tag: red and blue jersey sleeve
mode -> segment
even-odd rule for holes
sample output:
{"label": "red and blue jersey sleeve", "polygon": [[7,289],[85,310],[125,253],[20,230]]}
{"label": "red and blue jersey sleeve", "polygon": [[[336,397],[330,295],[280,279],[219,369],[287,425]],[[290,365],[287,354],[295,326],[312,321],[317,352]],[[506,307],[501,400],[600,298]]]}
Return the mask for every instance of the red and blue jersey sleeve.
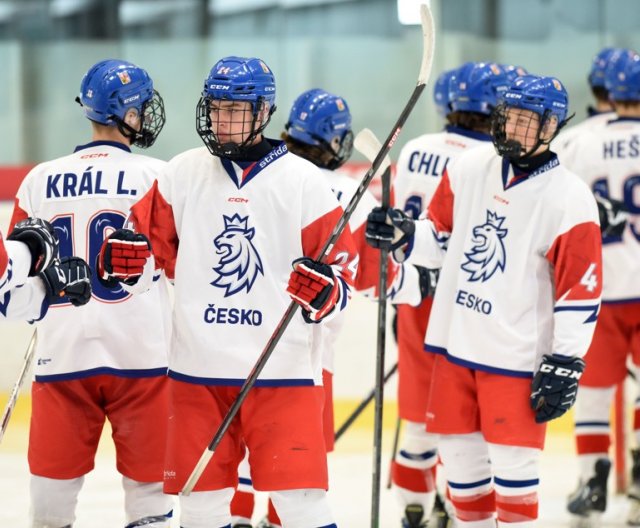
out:
{"label": "red and blue jersey sleeve", "polygon": [[555,289],[554,324],[554,336],[553,353],[566,356],[583,356],[590,345],[599,309],[602,289],[602,266],[600,229],[596,223],[587,221],[577,224],[557,237],[545,256],[552,265]]}
{"label": "red and blue jersey sleeve", "polygon": [[169,279],[173,279],[175,274],[175,265],[179,241],[176,229],[172,207],[160,192],[156,181],[143,198],[132,207],[130,218],[137,232],[144,234],[150,240],[157,268],[162,268]]}

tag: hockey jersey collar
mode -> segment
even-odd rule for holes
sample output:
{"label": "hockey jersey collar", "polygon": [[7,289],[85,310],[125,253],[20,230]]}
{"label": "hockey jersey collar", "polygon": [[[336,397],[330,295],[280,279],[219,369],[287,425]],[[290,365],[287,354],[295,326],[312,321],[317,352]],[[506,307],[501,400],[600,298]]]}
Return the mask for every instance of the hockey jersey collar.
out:
{"label": "hockey jersey collar", "polygon": [[[504,157],[502,160],[502,178],[503,188],[505,191],[529,179],[533,178],[550,170],[559,165],[559,160],[556,154],[550,151],[548,151],[536,157],[539,159],[532,158],[530,166],[526,169],[517,166]],[[510,179],[511,172],[513,174]]]}
{"label": "hockey jersey collar", "polygon": [[620,122],[633,122],[637,123],[640,122],[640,117],[617,117],[617,116],[608,121],[607,120],[607,125],[614,124]]}
{"label": "hockey jersey collar", "polygon": [[131,149],[127,146],[119,142],[103,140],[93,141],[89,143],[83,145],[79,145],[73,150],[76,152],[90,148],[94,147],[103,146],[108,146],[120,149],[130,153]]}
{"label": "hockey jersey collar", "polygon": [[[240,189],[255,177],[259,173],[271,164],[288,152],[287,148],[284,141],[270,139],[268,141],[272,148],[254,162],[249,155],[247,160],[236,160],[232,161],[225,158],[220,158],[223,167],[234,184]],[[263,146],[264,142],[259,145]]]}
{"label": "hockey jersey collar", "polygon": [[458,135],[481,141],[491,141],[491,137],[489,134],[481,132],[469,130],[464,128],[452,125],[445,126],[445,131],[449,133],[454,133]]}

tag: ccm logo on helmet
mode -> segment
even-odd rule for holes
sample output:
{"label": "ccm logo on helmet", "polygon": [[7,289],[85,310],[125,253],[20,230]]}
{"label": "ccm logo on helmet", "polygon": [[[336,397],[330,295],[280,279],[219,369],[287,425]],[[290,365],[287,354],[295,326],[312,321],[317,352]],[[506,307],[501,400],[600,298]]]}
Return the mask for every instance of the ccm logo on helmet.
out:
{"label": "ccm logo on helmet", "polygon": [[228,202],[237,203],[248,203],[249,200],[241,197],[230,197],[229,199],[228,197]]}

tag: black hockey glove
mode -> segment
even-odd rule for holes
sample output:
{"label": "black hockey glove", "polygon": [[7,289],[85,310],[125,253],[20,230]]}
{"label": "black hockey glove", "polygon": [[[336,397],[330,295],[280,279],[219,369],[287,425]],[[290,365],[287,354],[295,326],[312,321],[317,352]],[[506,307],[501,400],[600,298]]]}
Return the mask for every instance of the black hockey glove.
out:
{"label": "black hockey glove", "polygon": [[555,355],[543,355],[543,360],[533,379],[530,400],[531,408],[536,411],[535,419],[537,423],[544,423],[559,417],[572,407],[576,399],[579,380],[585,367],[584,361],[580,358]]}
{"label": "black hockey glove", "polygon": [[64,257],[46,269],[39,275],[43,281],[47,294],[48,301],[53,301],[65,296],[70,303],[75,306],[81,306],[89,302],[91,295],[91,270],[85,261],[78,257]]}
{"label": "black hockey glove", "polygon": [[368,215],[365,234],[365,238],[368,244],[373,247],[379,249],[387,249],[393,251],[408,243],[413,236],[415,231],[415,223],[405,212],[399,209],[391,209],[380,207],[375,207]]}
{"label": "black hockey glove", "polygon": [[623,202],[614,199],[606,198],[596,194],[595,197],[597,203],[600,223],[600,227],[603,238],[613,237],[617,238],[621,237],[626,226],[629,215],[625,207]]}
{"label": "black hockey glove", "polygon": [[113,232],[103,243],[97,261],[98,278],[100,282],[109,288],[115,288],[120,281],[131,286],[137,283],[151,254],[151,244],[145,235],[126,229],[120,229]]}
{"label": "black hockey glove", "polygon": [[12,231],[6,239],[19,241],[27,245],[32,257],[32,261],[29,276],[35,276],[51,265],[54,260],[58,258],[58,248],[59,242],[52,225],[48,222],[39,218],[27,218],[17,223]]}
{"label": "black hockey glove", "polygon": [[440,271],[439,269],[431,269],[419,266],[415,266],[419,274],[419,282],[421,298],[423,300],[428,297],[433,297],[435,293]]}
{"label": "black hockey glove", "polygon": [[287,291],[293,300],[303,308],[302,315],[307,323],[317,323],[332,312],[339,298],[339,285],[330,265],[315,261],[307,257],[294,260],[293,265],[294,270],[290,276]]}

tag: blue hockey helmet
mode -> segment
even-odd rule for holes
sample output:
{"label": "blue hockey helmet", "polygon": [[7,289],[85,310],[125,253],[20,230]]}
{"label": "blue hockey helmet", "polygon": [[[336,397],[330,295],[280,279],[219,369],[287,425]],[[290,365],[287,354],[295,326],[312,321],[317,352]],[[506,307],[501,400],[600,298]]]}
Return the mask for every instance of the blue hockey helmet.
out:
{"label": "blue hockey helmet", "polygon": [[[234,158],[239,157],[260,133],[266,128],[275,109],[276,87],[274,74],[263,60],[256,58],[247,58],[235,56],[228,56],[218,61],[210,71],[204,83],[204,87],[197,107],[196,126],[197,131],[203,141],[212,154],[223,157]],[[250,103],[253,116],[251,128],[246,139],[238,143],[220,143],[212,129],[210,106],[212,101],[223,101],[246,102]]]}
{"label": "blue hockey helmet", "polygon": [[449,97],[450,91],[450,81],[456,72],[456,68],[442,72],[438,77],[434,85],[433,99],[439,115],[444,118],[451,112],[450,101]]}
{"label": "blue hockey helmet", "polygon": [[[166,120],[163,100],[153,86],[153,81],[145,70],[127,61],[112,59],[100,61],[90,68],[81,81],[80,94],[76,99],[81,105],[87,118],[97,123],[108,126],[115,126],[136,145],[143,148],[151,146],[160,132]],[[141,129],[137,130],[125,123],[125,116],[131,109],[135,109],[140,117]]]}
{"label": "blue hockey helmet", "polygon": [[[505,93],[503,101],[496,109],[492,124],[492,136],[495,147],[500,155],[513,160],[522,159],[535,153],[541,145],[549,144],[568,120],[568,95],[566,89],[559,80],[553,77],[546,77],[527,74],[516,79]],[[506,133],[507,113],[508,108],[517,108],[531,111],[538,115],[537,126],[537,142],[529,151],[525,151],[522,145],[516,140],[508,138]],[[554,116],[557,120],[557,125],[554,132],[550,137],[546,130],[547,124]]]}
{"label": "blue hockey helmet", "polygon": [[613,101],[636,101],[640,100],[640,55],[633,50],[629,49],[621,49],[614,53],[610,58],[608,66],[605,73],[605,86],[609,94],[609,98]]}
{"label": "blue hockey helmet", "polygon": [[605,76],[607,67],[611,59],[614,55],[622,50],[618,48],[606,47],[597,53],[592,60],[591,68],[588,77],[589,85],[593,88],[600,87],[605,89]]}
{"label": "blue hockey helmet", "polygon": [[500,65],[505,72],[507,76],[509,83],[511,83],[517,78],[528,74],[528,71],[524,67],[516,65],[506,64],[502,64]]}
{"label": "blue hockey helmet", "polygon": [[507,106],[520,108],[532,111],[539,114],[542,122],[555,114],[560,125],[565,122],[568,111],[568,94],[565,88],[559,80],[553,77],[547,77],[528,74],[516,79],[504,94],[504,101]]}
{"label": "blue hockey helmet", "polygon": [[490,115],[509,86],[509,81],[505,72],[498,64],[481,62],[477,63],[469,62],[461,66],[454,74],[450,83],[450,103],[452,111],[471,112]]}
{"label": "blue hockey helmet", "polygon": [[287,135],[295,141],[320,148],[331,155],[331,160],[323,165],[332,170],[339,167],[351,157],[353,146],[353,135],[351,127],[352,118],[348,105],[343,98],[320,89],[312,89],[302,93],[293,103],[285,129]]}

